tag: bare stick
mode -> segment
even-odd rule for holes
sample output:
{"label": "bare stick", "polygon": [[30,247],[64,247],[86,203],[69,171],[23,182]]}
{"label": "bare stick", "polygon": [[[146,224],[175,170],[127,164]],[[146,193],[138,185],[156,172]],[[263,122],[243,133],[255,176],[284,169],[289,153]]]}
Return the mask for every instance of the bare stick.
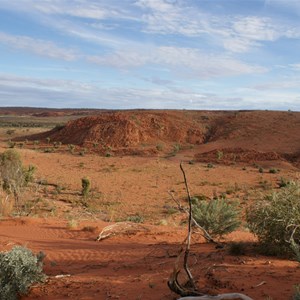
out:
{"label": "bare stick", "polygon": [[184,268],[186,272],[189,279],[189,281],[194,290],[195,290],[195,286],[194,282],[193,277],[188,267],[188,260],[190,249],[191,238],[192,230],[192,205],[191,198],[187,182],[186,175],[181,162],[180,164],[180,168],[183,174],[184,178],[185,185],[188,197],[189,207],[188,229],[188,235],[186,248],[184,258]]}

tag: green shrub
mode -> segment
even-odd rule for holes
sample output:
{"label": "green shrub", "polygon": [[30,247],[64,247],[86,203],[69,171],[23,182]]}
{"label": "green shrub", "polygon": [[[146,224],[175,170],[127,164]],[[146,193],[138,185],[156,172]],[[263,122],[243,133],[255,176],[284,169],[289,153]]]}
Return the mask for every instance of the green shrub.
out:
{"label": "green shrub", "polygon": [[23,168],[24,177],[25,185],[26,185],[31,182],[33,182],[34,174],[36,170],[36,167],[33,165],[29,165],[27,169],[25,168]]}
{"label": "green shrub", "polygon": [[29,249],[19,246],[15,246],[11,251],[7,252],[0,252],[0,298],[7,300],[14,300],[19,298],[19,295],[26,294],[30,285],[36,282],[41,282],[45,277],[42,271],[42,261],[44,257],[43,252],[36,256]]}
{"label": "green shrub", "polygon": [[221,160],[223,158],[224,154],[222,151],[217,151],[216,155],[218,160]]}
{"label": "green shrub", "polygon": [[283,188],[288,186],[289,185],[291,181],[283,177],[281,177],[279,182],[278,184],[279,188]]}
{"label": "green shrub", "polygon": [[87,197],[89,195],[91,184],[89,179],[85,177],[81,179],[82,185],[82,196]]}
{"label": "green shrub", "polygon": [[279,172],[279,170],[275,168],[271,168],[269,171],[270,174],[275,174]]}
{"label": "green shrub", "polygon": [[215,198],[208,201],[202,200],[193,203],[192,207],[193,211],[193,216],[199,225],[206,229],[209,234],[213,236],[218,236],[220,237],[233,231],[239,227],[241,223],[239,217],[240,211],[238,208],[238,202],[230,202],[225,199]]}
{"label": "green shrub", "polygon": [[16,143],[11,141],[10,139],[8,142],[8,148],[15,148],[16,144]]}
{"label": "green shrub", "polygon": [[70,153],[74,154],[74,152],[76,148],[76,146],[72,144],[68,144],[68,148]]}
{"label": "green shrub", "polygon": [[158,151],[162,151],[164,148],[163,144],[158,144],[157,143],[156,148]]}
{"label": "green shrub", "polygon": [[278,255],[289,253],[293,251],[296,255],[299,250],[300,238],[300,232],[299,228],[300,220],[300,185],[296,182],[290,182],[287,186],[279,191],[266,196],[262,199],[258,199],[253,205],[249,207],[246,213],[246,218],[250,229],[258,238],[262,249],[265,254]]}

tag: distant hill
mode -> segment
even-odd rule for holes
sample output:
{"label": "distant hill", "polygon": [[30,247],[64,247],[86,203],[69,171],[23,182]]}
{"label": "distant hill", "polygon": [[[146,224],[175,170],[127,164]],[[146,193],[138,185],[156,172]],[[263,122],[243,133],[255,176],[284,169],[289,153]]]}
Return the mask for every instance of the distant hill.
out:
{"label": "distant hill", "polygon": [[77,145],[89,148],[93,151],[103,153],[109,149],[116,154],[146,154],[169,153],[175,151],[192,149],[195,154],[195,159],[205,161],[248,161],[286,159],[298,166],[300,161],[300,113],[296,112],[261,111],[198,111],[154,110],[130,110],[126,111],[108,111],[70,121],[66,125],[36,136],[32,136],[31,139],[44,139],[49,138],[53,141]]}

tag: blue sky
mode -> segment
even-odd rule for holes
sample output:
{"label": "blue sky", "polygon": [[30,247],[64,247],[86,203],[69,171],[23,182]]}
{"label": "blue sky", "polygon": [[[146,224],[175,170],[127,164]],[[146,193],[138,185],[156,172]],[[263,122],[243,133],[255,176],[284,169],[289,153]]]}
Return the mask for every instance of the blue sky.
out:
{"label": "blue sky", "polygon": [[132,108],[187,109],[251,109],[300,110],[300,0],[8,0],[0,0],[0,106],[24,106],[128,109]]}

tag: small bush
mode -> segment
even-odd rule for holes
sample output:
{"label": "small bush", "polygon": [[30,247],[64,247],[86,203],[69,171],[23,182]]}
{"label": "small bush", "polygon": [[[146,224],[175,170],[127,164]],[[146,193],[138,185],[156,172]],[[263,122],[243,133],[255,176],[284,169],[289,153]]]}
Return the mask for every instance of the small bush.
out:
{"label": "small bush", "polygon": [[192,205],[193,212],[193,216],[200,226],[206,229],[209,234],[213,236],[218,236],[220,237],[233,231],[239,227],[241,223],[239,217],[240,211],[238,208],[238,202],[230,202],[225,199],[216,198],[209,201],[202,200],[198,201]]}
{"label": "small bush", "polygon": [[278,192],[274,192],[257,201],[247,210],[246,217],[250,229],[258,238],[262,249],[265,254],[276,255],[280,255],[290,253],[293,251],[296,256],[299,251],[300,239],[300,232],[299,228],[300,220],[300,184],[295,182],[291,182],[284,188],[283,188]]}
{"label": "small bush", "polygon": [[74,219],[70,219],[67,224],[67,228],[70,229],[74,229],[78,228],[78,221]]}
{"label": "small bush", "polygon": [[279,170],[275,168],[271,168],[269,171],[270,174],[275,174],[279,172]]}
{"label": "small bush", "polygon": [[127,218],[126,220],[130,222],[139,223],[143,223],[144,221],[144,219],[141,215],[137,214],[135,215],[134,215],[127,217]]}
{"label": "small bush", "polygon": [[84,178],[83,177],[81,181],[82,183],[82,196],[87,197],[89,195],[91,184],[89,179],[85,177]]}
{"label": "small bush", "polygon": [[291,181],[283,177],[281,177],[279,182],[278,184],[279,188],[283,188],[288,186],[291,182]]}
{"label": "small bush", "polygon": [[16,143],[11,141],[10,139],[8,142],[8,148],[15,148],[16,144]]}
{"label": "small bush", "polygon": [[74,154],[76,147],[76,146],[72,144],[68,144],[68,148],[70,153]]}
{"label": "small bush", "polygon": [[217,151],[216,155],[218,160],[221,160],[223,158],[224,154],[222,151]]}
{"label": "small bush", "polygon": [[163,144],[158,144],[157,143],[156,148],[158,151],[162,151],[164,148]]}
{"label": "small bush", "polygon": [[40,282],[46,278],[42,271],[42,261],[44,257],[43,252],[36,256],[29,249],[19,246],[15,246],[11,251],[7,252],[0,252],[0,298],[7,300],[14,300],[19,298],[19,295],[26,294],[30,285],[36,282]]}

